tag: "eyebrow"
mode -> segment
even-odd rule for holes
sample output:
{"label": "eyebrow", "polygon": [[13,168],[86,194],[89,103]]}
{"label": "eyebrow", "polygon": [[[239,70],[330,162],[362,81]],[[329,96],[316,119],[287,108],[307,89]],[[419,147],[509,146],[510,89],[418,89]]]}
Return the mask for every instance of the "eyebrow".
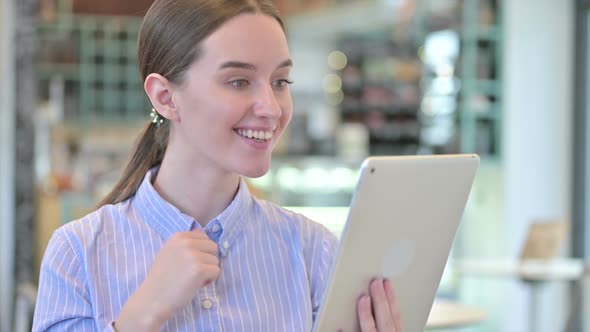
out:
{"label": "eyebrow", "polygon": [[[243,62],[237,61],[229,61],[221,64],[219,68],[220,70],[230,68],[234,68],[245,69],[254,71],[258,70],[256,66],[250,63]],[[291,59],[287,59],[279,64],[277,67],[277,69],[285,67],[292,67],[293,63]]]}

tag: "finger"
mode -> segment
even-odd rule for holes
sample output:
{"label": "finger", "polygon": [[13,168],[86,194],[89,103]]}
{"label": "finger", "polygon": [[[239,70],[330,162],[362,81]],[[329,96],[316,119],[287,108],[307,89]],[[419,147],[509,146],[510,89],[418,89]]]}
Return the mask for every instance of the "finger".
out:
{"label": "finger", "polygon": [[394,329],[393,318],[391,314],[391,310],[386,296],[383,281],[384,280],[379,278],[373,281],[370,286],[370,290],[372,302],[373,310],[375,318],[377,329],[380,331],[391,331]]}
{"label": "finger", "polygon": [[215,281],[218,277],[220,273],[220,269],[218,266],[214,266],[210,265],[212,266],[203,267],[201,273],[201,278],[202,282],[200,286],[201,287],[203,287]]}
{"label": "finger", "polygon": [[189,252],[201,252],[208,253],[213,255],[217,255],[219,251],[218,247],[216,243],[208,239],[199,239],[184,237],[186,238],[178,238],[174,243],[174,245],[179,247],[179,250],[186,250]]}
{"label": "finger", "polygon": [[206,240],[199,240],[194,242],[194,248],[199,251],[212,254],[217,255],[219,251],[218,245],[213,241],[212,241],[208,239]]}
{"label": "finger", "polygon": [[205,252],[197,252],[194,256],[194,260],[204,265],[210,265],[219,266],[219,260],[217,256],[217,255]]}
{"label": "finger", "polygon": [[192,272],[194,277],[197,277],[202,279],[204,275],[208,273],[210,274],[212,269],[217,270],[220,268],[219,261],[216,256],[207,253],[203,253],[199,252],[188,257],[188,261],[183,262],[191,268],[189,270]]}
{"label": "finger", "polygon": [[207,252],[212,254],[216,254],[219,252],[219,248],[216,243],[207,237],[203,238],[199,237],[195,237],[194,235],[188,235],[176,241],[181,245],[186,246],[191,249],[201,251]]}
{"label": "finger", "polygon": [[375,332],[377,331],[371,308],[371,301],[370,296],[364,295],[357,301],[357,309],[361,331],[364,332]]}
{"label": "finger", "polygon": [[395,329],[396,332],[402,332],[402,317],[400,305],[394,288],[392,283],[390,279],[385,279],[384,283],[384,287],[389,304],[391,310],[391,314],[393,318]]}
{"label": "finger", "polygon": [[189,232],[185,232],[192,236],[198,238],[203,238],[203,239],[207,238],[207,239],[209,238],[207,234],[201,229],[200,228],[196,228],[192,230]]}
{"label": "finger", "polygon": [[180,241],[184,241],[198,239],[209,239],[207,235],[201,230],[197,228],[191,231],[181,232],[177,232],[172,235],[168,241],[172,241],[175,242]]}

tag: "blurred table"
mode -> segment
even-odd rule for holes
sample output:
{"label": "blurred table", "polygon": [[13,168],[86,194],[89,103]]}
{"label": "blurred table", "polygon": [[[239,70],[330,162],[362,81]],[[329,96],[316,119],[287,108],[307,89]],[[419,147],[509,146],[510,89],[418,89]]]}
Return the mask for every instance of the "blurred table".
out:
{"label": "blurred table", "polygon": [[457,327],[479,323],[486,319],[486,315],[485,311],[479,308],[472,307],[446,300],[436,299],[434,302],[426,325],[426,329],[433,329]]}
{"label": "blurred table", "polygon": [[500,277],[517,278],[523,281],[530,288],[529,307],[529,331],[538,331],[537,321],[538,317],[539,291],[541,286],[547,282],[556,281],[576,282],[582,279],[585,272],[584,260],[571,258],[556,258],[549,260],[539,260],[535,259],[521,260],[508,259],[490,260],[485,259],[475,260],[462,260],[452,263],[455,269],[462,274],[476,275],[488,277]]}
{"label": "blurred table", "polygon": [[467,274],[497,277],[516,277],[526,281],[567,281],[576,280],[582,277],[584,273],[584,263],[581,259],[565,258],[559,258],[550,260],[528,260],[522,261],[505,259],[505,260],[462,260],[452,263],[458,272]]}

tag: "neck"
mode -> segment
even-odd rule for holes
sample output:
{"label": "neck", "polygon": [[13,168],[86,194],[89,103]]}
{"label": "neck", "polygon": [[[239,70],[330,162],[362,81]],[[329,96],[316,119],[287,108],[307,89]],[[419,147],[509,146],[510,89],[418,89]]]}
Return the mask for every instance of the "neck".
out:
{"label": "neck", "polygon": [[211,167],[197,166],[193,163],[173,159],[165,156],[153,185],[156,191],[167,201],[184,213],[192,217],[204,227],[211,220],[216,217],[227,208],[235,196],[239,185],[239,175],[225,172]]}

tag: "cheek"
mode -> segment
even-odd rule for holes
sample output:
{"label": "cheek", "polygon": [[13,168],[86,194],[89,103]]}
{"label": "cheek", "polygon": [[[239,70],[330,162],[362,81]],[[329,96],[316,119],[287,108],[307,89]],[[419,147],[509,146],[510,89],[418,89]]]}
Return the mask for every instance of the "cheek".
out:
{"label": "cheek", "polygon": [[282,108],[283,112],[281,117],[283,118],[284,126],[286,127],[289,123],[292,117],[293,111],[293,104],[290,95],[288,95],[286,100],[283,104]]}
{"label": "cheek", "polygon": [[292,109],[289,109],[289,111],[285,111],[282,116],[283,117],[283,121],[281,122],[285,123],[283,125],[284,129],[289,126],[293,114]]}

